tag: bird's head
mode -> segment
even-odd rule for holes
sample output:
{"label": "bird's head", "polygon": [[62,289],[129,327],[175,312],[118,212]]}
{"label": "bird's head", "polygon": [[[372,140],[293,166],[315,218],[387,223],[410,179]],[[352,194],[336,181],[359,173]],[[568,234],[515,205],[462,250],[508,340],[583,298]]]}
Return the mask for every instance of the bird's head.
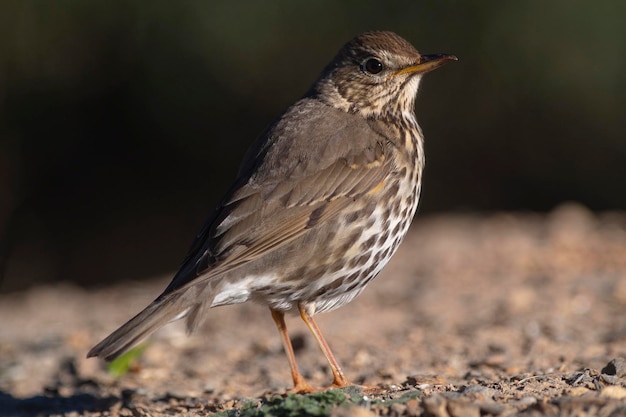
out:
{"label": "bird's head", "polygon": [[310,94],[335,107],[366,117],[404,116],[408,113],[413,114],[413,107],[420,80],[423,74],[457,58],[449,54],[422,55],[407,41],[393,32],[376,31],[363,33],[350,41],[340,50],[333,60],[325,69],[314,85]]}

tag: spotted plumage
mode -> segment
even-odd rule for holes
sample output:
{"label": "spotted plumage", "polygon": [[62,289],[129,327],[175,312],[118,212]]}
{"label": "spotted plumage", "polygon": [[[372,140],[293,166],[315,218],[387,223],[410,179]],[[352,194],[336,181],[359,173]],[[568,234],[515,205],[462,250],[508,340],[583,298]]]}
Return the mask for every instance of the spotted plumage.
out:
{"label": "spotted plumage", "polygon": [[292,106],[258,138],[246,156],[235,182],[198,234],[184,263],[167,288],[151,305],[92,349],[88,355],[112,359],[170,320],[185,317],[189,331],[194,330],[208,314],[208,308],[253,300],[268,305],[281,334],[289,358],[296,391],[311,391],[296,367],[283,316],[286,311],[297,310],[308,325],[330,363],[336,387],[348,384],[311,316],[335,309],[355,298],[387,263],[398,247],[407,231],[418,204],[424,163],[423,138],[412,109],[422,74],[455,58],[449,55],[422,56],[408,42],[392,32],[369,32],[358,36],[346,44],[325,69],[306,95]]}

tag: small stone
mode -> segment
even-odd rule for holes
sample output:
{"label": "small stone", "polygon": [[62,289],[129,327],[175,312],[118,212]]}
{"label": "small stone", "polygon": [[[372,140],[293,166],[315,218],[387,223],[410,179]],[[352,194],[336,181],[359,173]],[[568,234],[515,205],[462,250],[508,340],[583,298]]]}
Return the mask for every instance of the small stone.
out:
{"label": "small stone", "polygon": [[132,417],[133,415],[133,411],[127,408],[121,408],[119,411],[119,416],[124,417]]}
{"label": "small stone", "polygon": [[503,405],[499,404],[495,402],[488,402],[486,403],[482,403],[478,404],[478,406],[481,412],[481,414],[485,414],[498,415],[504,413],[507,409],[508,408]]}
{"label": "small stone", "polygon": [[390,406],[390,410],[392,411],[393,415],[397,415],[400,416],[404,414],[407,408],[407,407],[405,404],[395,403]]}
{"label": "small stone", "polygon": [[626,389],[623,388],[619,386],[606,386],[599,394],[603,397],[611,398],[616,399],[621,399],[619,400],[626,398]]}
{"label": "small stone", "polygon": [[424,386],[441,385],[447,384],[448,382],[446,378],[438,375],[413,375],[407,377],[405,382],[401,385],[417,386],[415,387],[420,388]]}
{"label": "small stone", "polygon": [[468,401],[452,400],[448,401],[447,410],[451,417],[480,417],[480,410],[478,406]]}
{"label": "small stone", "polygon": [[373,412],[361,407],[357,406],[353,406],[349,407],[340,407],[335,409],[330,412],[330,417],[373,417],[377,416]]}
{"label": "small stone", "polygon": [[548,229],[553,240],[567,244],[572,244],[582,239],[589,234],[597,222],[594,214],[586,207],[577,203],[564,203],[554,209],[549,215]]}
{"label": "small stone", "polygon": [[436,417],[449,417],[448,411],[446,410],[447,400],[443,397],[439,395],[435,395],[424,399],[423,404],[424,409],[426,415]]}
{"label": "small stone", "polygon": [[620,378],[615,375],[601,374],[599,378],[603,381],[602,382],[612,385],[618,384],[620,382]]}
{"label": "small stone", "polygon": [[538,402],[537,398],[536,398],[532,396],[525,396],[518,400],[513,403],[515,406],[522,407],[528,407],[537,403]]}
{"label": "small stone", "polygon": [[496,395],[497,391],[491,388],[477,384],[472,384],[464,387],[461,392],[464,396],[468,396],[472,398],[477,398],[483,400],[487,400],[492,399]]}
{"label": "small stone", "polygon": [[417,399],[413,399],[406,402],[407,411],[409,415],[417,415],[418,413],[419,406],[419,402]]}
{"label": "small stone", "polygon": [[601,370],[602,374],[613,375],[621,378],[626,376],[626,360],[620,357],[612,360]]}

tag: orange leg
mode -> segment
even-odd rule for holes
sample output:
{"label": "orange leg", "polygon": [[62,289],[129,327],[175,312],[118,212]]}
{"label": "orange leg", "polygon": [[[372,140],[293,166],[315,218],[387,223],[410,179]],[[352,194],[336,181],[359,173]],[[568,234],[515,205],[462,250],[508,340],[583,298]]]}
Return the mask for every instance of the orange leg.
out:
{"label": "orange leg", "polygon": [[284,312],[271,309],[270,310],[274,321],[277,327],[282,339],[284,349],[289,361],[294,387],[292,391],[298,393],[309,393],[315,391],[308,384],[298,369],[292,345],[288,333],[284,319]]}
{"label": "orange leg", "polygon": [[345,387],[351,385],[343,373],[339,365],[331,352],[330,348],[313,318],[305,309],[302,305],[298,306],[301,317],[315,338],[318,344],[329,364],[334,378],[332,386],[335,387]]}

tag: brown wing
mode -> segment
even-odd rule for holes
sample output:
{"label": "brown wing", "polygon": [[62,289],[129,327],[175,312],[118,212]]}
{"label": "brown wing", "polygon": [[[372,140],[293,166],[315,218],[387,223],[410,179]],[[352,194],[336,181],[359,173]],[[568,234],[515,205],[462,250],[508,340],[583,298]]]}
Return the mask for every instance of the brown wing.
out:
{"label": "brown wing", "polygon": [[265,255],[298,237],[341,212],[352,202],[380,186],[393,167],[389,157],[384,153],[388,150],[386,139],[373,131],[366,120],[333,108],[313,99],[303,99],[290,108],[284,116],[259,139],[244,162],[238,180],[214,214],[203,227],[181,269],[163,295],[196,282],[203,281],[232,270]]}

